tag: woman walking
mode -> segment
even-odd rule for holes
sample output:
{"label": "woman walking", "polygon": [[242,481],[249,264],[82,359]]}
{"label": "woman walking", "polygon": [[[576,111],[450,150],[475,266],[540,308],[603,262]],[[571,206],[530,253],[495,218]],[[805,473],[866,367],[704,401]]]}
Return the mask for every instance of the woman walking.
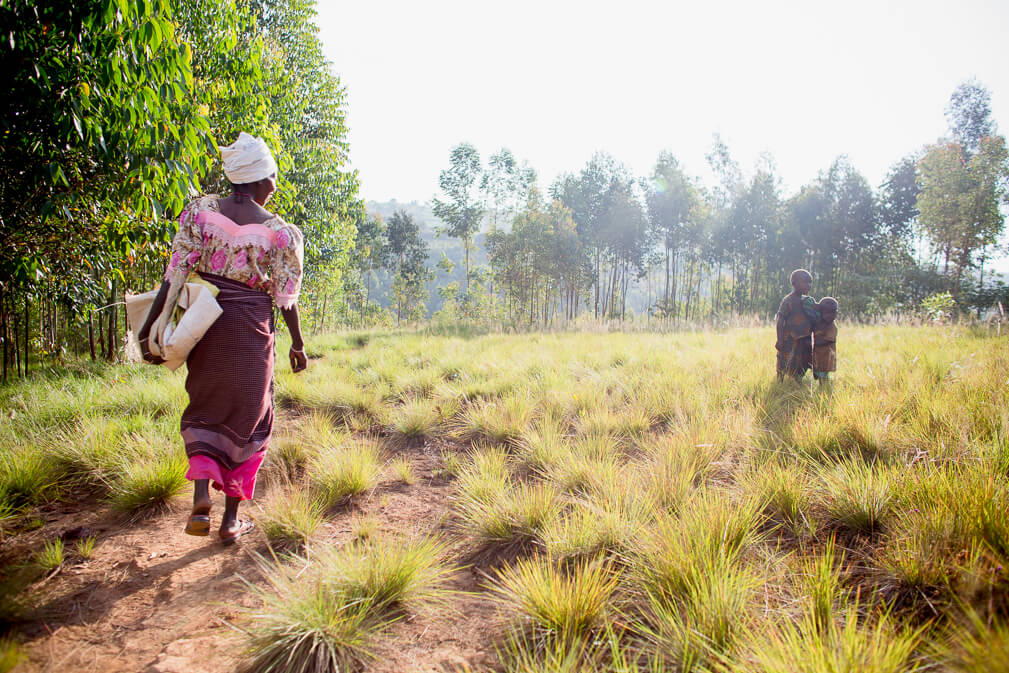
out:
{"label": "woman walking", "polygon": [[239,502],[253,498],[257,473],[268,448],[274,418],[273,397],[274,339],[273,304],[277,304],[293,338],[289,358],[293,372],[303,371],[307,364],[296,303],[302,280],[303,246],[301,231],[264,208],[276,189],[276,164],[265,142],[243,132],[232,146],[220,147],[225,173],[233,188],[229,196],[206,195],[193,201],[183,210],[164,281],[138,338],[145,360],[160,363],[147,346],[151,325],[161,312],[171,287],[181,286],[193,272],[218,289],[217,300],[223,312],[188,355],[186,387],[190,401],[181,418],[181,431],[190,465],[186,477],[194,482],[193,508],[184,532],[192,535],[207,536],[210,530],[211,484],[226,495],[226,504],[219,531],[221,541],[229,545],[252,529],[252,523],[238,518]]}

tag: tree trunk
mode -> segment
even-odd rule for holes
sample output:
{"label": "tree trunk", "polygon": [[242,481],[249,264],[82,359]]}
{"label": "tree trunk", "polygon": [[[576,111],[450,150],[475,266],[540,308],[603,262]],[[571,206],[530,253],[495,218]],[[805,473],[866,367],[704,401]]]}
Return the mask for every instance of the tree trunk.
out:
{"label": "tree trunk", "polygon": [[23,358],[24,374],[27,377],[30,360],[30,348],[29,329],[30,313],[29,296],[27,291],[25,295],[24,320],[23,338],[24,348]]}
{"label": "tree trunk", "polygon": [[2,375],[2,381],[7,382],[8,356],[7,320],[7,315],[4,288],[0,285],[0,336],[3,340]]}
{"label": "tree trunk", "polygon": [[97,360],[95,345],[95,341],[93,323],[93,317],[92,312],[89,312],[88,317],[88,337],[90,354],[92,362]]}

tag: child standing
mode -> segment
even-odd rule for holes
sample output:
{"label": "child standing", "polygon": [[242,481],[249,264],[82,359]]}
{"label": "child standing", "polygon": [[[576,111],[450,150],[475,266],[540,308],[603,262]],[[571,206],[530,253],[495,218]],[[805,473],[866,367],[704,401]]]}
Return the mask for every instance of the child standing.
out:
{"label": "child standing", "polygon": [[821,389],[829,389],[831,385],[829,373],[836,371],[836,347],[837,327],[835,321],[838,310],[838,303],[834,298],[824,297],[816,306],[820,315],[820,320],[814,325],[813,334],[812,367],[814,379],[819,380]]}
{"label": "child standing", "polygon": [[812,286],[812,276],[806,269],[797,269],[790,274],[790,282],[794,291],[784,297],[779,307],[776,322],[777,339],[775,346],[777,353],[776,371],[778,380],[782,381],[786,373],[799,381],[804,375],[806,370],[810,368],[812,357],[811,335],[813,326],[820,318],[816,306],[815,300],[807,295]]}

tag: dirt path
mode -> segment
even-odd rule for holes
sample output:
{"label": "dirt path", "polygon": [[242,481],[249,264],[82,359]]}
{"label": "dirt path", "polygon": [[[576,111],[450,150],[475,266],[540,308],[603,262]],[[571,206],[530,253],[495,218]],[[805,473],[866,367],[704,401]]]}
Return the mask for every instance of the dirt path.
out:
{"label": "dirt path", "polygon": [[[235,671],[242,660],[241,618],[237,606],[255,606],[240,580],[260,581],[254,555],[267,553],[266,539],[258,530],[234,547],[223,547],[211,538],[189,537],[182,532],[187,503],[181,498],[171,512],[139,522],[126,522],[106,508],[93,505],[54,508],[39,514],[46,522],[43,528],[6,539],[0,561],[7,582],[17,573],[17,560],[28,558],[44,541],[82,528],[99,535],[93,559],[67,566],[53,576],[36,582],[22,594],[24,608],[17,629],[25,658],[14,671],[29,673],[80,671],[166,673],[221,673]],[[383,673],[418,671],[485,670],[493,667],[495,610],[481,594],[474,571],[462,568],[453,574],[449,585],[456,591],[446,609],[411,616],[396,624],[380,642],[368,670]],[[330,518],[312,544],[339,544],[350,538],[357,517],[372,516],[382,531],[412,534],[442,528],[449,509],[452,486],[436,478],[439,461],[436,447],[428,445],[401,450],[413,462],[417,479],[413,485],[385,483],[347,510]],[[72,541],[67,543],[68,557],[74,557]]]}

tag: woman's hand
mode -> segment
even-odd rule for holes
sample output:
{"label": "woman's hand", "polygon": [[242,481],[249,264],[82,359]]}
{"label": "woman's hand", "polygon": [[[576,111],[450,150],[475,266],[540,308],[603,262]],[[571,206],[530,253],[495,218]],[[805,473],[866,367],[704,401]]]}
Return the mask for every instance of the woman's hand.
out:
{"label": "woman's hand", "polygon": [[300,322],[297,304],[287,309],[281,308],[281,313],[290,332],[292,340],[292,344],[289,355],[292,371],[297,372],[305,370],[307,366],[307,358],[304,349],[304,343],[300,328]]}
{"label": "woman's hand", "polygon": [[289,352],[289,355],[292,371],[296,373],[305,370],[307,366],[307,357],[304,349],[296,349],[292,346]]}
{"label": "woman's hand", "polygon": [[144,338],[138,340],[143,360],[151,364],[159,365],[164,363],[166,361],[158,356],[153,355],[150,351],[148,346],[149,338],[145,336]]}

